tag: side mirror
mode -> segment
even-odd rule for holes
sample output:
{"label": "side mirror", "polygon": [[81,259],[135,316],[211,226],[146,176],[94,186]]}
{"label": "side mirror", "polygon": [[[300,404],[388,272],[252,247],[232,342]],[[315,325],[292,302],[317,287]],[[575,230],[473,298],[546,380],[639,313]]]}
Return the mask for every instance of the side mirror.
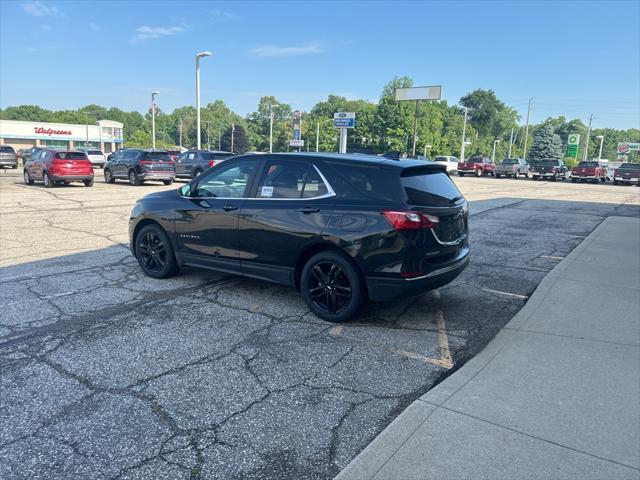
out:
{"label": "side mirror", "polygon": [[187,185],[183,185],[180,189],[180,195],[184,197],[189,197],[191,192],[191,189],[190,184],[185,184]]}

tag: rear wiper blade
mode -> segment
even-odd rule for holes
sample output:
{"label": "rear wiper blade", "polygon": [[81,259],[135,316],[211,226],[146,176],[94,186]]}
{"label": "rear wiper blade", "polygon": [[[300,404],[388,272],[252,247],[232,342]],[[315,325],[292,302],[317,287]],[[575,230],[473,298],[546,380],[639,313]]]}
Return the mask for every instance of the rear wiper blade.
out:
{"label": "rear wiper blade", "polygon": [[450,203],[455,203],[464,198],[463,196],[458,196],[450,200]]}

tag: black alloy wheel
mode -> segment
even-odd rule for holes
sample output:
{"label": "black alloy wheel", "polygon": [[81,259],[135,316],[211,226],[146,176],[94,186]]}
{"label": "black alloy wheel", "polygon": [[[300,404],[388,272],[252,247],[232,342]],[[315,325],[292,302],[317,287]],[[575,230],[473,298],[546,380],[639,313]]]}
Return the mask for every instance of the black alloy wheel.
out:
{"label": "black alloy wheel", "polygon": [[115,183],[115,179],[112,174],[110,170],[111,169],[105,169],[103,173],[105,182],[110,184]]}
{"label": "black alloy wheel", "polygon": [[331,322],[341,322],[347,320],[357,314],[364,305],[365,297],[363,293],[362,282],[356,268],[350,261],[338,252],[326,251],[315,255],[308,261],[303,270],[301,280],[301,293],[307,304],[318,317]]}
{"label": "black alloy wheel", "polygon": [[149,225],[142,228],[136,237],[135,250],[137,259],[144,273],[149,276],[155,278],[166,278],[173,275],[178,269],[178,267],[170,241],[165,232],[157,225]]}
{"label": "black alloy wheel", "polygon": [[128,175],[129,183],[134,186],[138,186],[142,184],[138,176],[135,171],[136,170],[131,169]]}

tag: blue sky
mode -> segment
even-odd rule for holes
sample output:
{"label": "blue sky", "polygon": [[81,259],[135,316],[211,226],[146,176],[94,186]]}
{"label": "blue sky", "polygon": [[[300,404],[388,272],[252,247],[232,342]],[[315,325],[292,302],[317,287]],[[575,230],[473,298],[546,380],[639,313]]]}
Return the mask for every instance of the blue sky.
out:
{"label": "blue sky", "polygon": [[35,104],[52,109],[75,108],[90,103],[142,111],[147,110],[151,90],[159,89],[158,104],[163,110],[194,103],[194,58],[196,51],[209,50],[215,54],[201,63],[202,102],[223,99],[233,110],[243,115],[256,109],[259,96],[272,94],[296,108],[307,109],[330,93],[377,101],[383,86],[395,76],[408,75],[419,85],[443,84],[444,98],[451,103],[475,88],[493,89],[504,102],[518,109],[524,119],[528,97],[533,97],[533,122],[561,114],[586,121],[592,111],[595,127],[640,128],[640,1],[623,2],[606,1],[564,2],[557,1],[441,2],[196,2],[146,1],[140,2],[0,1],[0,106]]}

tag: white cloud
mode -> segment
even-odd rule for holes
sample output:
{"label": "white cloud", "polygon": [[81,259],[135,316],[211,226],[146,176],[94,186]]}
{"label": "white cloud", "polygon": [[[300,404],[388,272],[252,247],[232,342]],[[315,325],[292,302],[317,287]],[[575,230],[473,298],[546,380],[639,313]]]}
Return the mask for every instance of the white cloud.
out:
{"label": "white cloud", "polygon": [[208,12],[212,20],[230,20],[236,18],[234,14],[225,11],[215,10],[209,10]]}
{"label": "white cloud", "polygon": [[182,32],[186,30],[183,26],[160,27],[141,26],[136,29],[136,35],[130,40],[135,43],[147,40],[160,38],[169,36],[173,36]]}
{"label": "white cloud", "polygon": [[325,47],[319,43],[308,43],[302,46],[286,46],[264,45],[249,50],[249,53],[261,57],[276,57],[295,56],[315,54],[319,54],[325,52]]}
{"label": "white cloud", "polygon": [[89,28],[94,31],[102,30],[101,29],[102,27],[96,23],[90,22],[89,24]]}
{"label": "white cloud", "polygon": [[64,15],[56,6],[50,3],[46,4],[40,1],[30,1],[23,4],[23,10],[29,15],[37,17],[63,17]]}

